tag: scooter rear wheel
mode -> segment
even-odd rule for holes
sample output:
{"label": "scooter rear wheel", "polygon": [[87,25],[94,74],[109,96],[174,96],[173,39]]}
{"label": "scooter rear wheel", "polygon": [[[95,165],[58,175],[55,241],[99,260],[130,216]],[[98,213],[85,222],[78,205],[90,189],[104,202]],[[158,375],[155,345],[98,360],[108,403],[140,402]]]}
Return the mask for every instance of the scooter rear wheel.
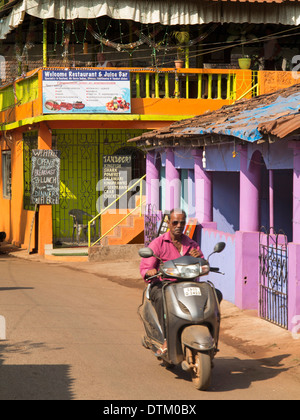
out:
{"label": "scooter rear wheel", "polygon": [[209,354],[201,352],[196,352],[196,350],[193,354],[194,362],[194,366],[191,372],[191,375],[194,386],[199,390],[203,390],[204,391],[208,389],[210,385],[211,381],[211,358]]}

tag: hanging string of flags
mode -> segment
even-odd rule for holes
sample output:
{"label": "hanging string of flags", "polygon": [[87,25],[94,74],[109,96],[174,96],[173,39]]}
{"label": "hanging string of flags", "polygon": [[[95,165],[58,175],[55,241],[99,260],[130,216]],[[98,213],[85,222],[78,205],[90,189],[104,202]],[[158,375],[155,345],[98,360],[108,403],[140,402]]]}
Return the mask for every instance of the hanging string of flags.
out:
{"label": "hanging string of flags", "polygon": [[[148,36],[143,33],[137,29],[133,32],[139,37],[139,40],[137,41],[125,44],[113,42],[104,37],[95,31],[89,23],[87,28],[91,35],[102,44],[109,47],[114,48],[118,51],[132,50],[144,44],[146,44],[152,48],[156,50],[161,50],[173,47],[169,45],[162,45],[162,41],[158,42],[158,43],[153,40],[155,37],[163,28],[161,27],[156,30]],[[210,34],[215,30],[218,25],[217,23],[210,26],[207,31],[194,39],[187,42],[183,47],[188,48],[200,42],[206,38]],[[178,48],[175,45],[174,48]]]}

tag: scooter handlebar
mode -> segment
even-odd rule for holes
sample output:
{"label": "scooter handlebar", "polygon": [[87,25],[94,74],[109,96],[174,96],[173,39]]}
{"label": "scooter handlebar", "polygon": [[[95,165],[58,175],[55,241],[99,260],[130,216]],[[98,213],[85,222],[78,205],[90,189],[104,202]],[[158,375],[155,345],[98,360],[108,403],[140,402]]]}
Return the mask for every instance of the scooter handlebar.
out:
{"label": "scooter handlebar", "polygon": [[159,272],[154,275],[149,277],[150,276],[145,275],[145,280],[148,281],[152,279],[162,275],[162,274],[163,273]]}
{"label": "scooter handlebar", "polygon": [[224,275],[224,273],[220,272],[218,267],[210,267],[210,271],[213,272]]}

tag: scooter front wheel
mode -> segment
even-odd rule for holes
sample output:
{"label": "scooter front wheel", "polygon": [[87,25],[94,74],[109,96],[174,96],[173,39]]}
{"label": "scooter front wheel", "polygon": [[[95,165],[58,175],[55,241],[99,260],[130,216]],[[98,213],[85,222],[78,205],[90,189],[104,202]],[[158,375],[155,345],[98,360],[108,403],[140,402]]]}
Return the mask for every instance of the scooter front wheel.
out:
{"label": "scooter front wheel", "polygon": [[203,390],[204,391],[208,389],[210,385],[211,381],[211,356],[207,353],[193,351],[194,365],[191,371],[191,375],[194,386],[199,390]]}

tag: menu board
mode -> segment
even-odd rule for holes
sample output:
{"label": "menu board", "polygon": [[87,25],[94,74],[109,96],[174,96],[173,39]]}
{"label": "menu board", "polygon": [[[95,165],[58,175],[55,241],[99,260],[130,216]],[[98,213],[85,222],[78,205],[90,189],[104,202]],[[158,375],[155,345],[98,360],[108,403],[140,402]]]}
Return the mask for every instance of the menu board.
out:
{"label": "menu board", "polygon": [[131,180],[131,155],[103,155],[103,168],[104,190],[103,198],[111,201],[115,199],[120,195],[127,190],[129,183]]}
{"label": "menu board", "polygon": [[60,152],[56,150],[48,150],[34,149],[32,152],[32,160],[31,183],[31,204],[59,204],[60,184]]}
{"label": "menu board", "polygon": [[130,75],[129,71],[119,70],[102,70],[92,69],[88,70],[73,69],[59,70],[43,70],[42,84],[43,98],[43,114],[98,113],[131,113]]}

